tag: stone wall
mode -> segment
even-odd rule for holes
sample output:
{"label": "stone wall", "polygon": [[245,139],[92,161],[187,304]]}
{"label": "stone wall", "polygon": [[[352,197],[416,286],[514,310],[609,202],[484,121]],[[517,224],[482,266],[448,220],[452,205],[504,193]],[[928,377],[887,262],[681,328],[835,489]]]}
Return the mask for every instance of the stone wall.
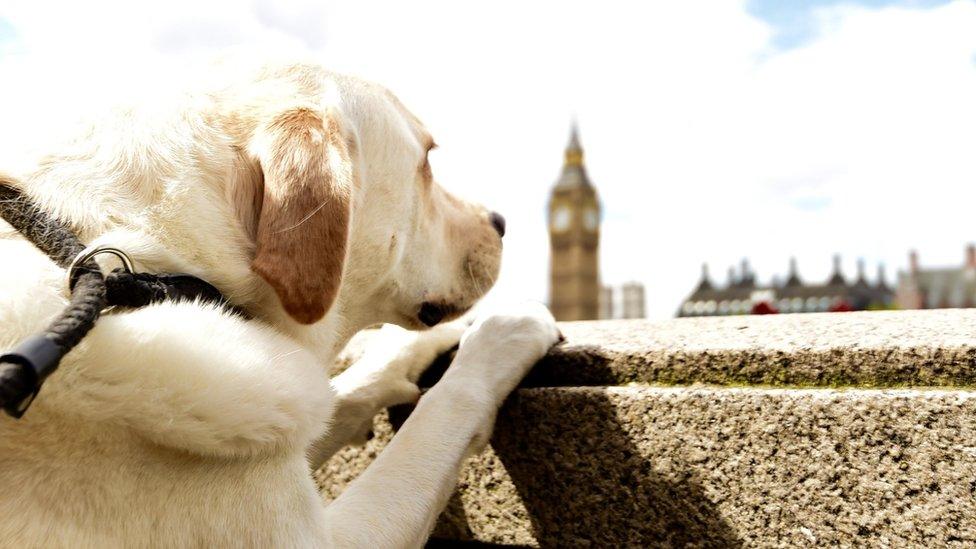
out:
{"label": "stone wall", "polygon": [[[567,341],[548,355],[502,409],[490,448],[467,463],[458,490],[434,533],[438,539],[530,546],[698,546],[702,547],[865,546],[974,546],[976,534],[976,311],[916,311],[685,319],[661,322],[629,321],[563,323]],[[363,448],[347,448],[317,473],[326,498],[335,496],[380,451],[394,431],[386,413],[376,423],[376,437]],[[396,425],[408,409],[391,412]]]}

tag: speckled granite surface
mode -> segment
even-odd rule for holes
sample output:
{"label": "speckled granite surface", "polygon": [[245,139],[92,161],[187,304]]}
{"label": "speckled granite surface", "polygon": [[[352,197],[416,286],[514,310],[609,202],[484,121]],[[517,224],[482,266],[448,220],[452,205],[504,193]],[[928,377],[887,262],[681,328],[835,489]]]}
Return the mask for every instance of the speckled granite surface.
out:
{"label": "speckled granite surface", "polygon": [[[563,324],[568,341],[537,369],[536,384],[545,384],[564,369],[587,370],[593,354],[605,358],[602,371],[559,374],[586,386],[651,379],[677,386],[649,385],[521,388],[501,411],[491,447],[466,465],[459,490],[434,533],[441,538],[548,547],[738,547],[870,546],[905,547],[976,546],[976,392],[969,390],[976,366],[976,311],[938,311],[631,322]],[[375,438],[364,448],[346,448],[318,473],[325,497],[334,496],[367,465],[393,433],[388,421],[378,418]],[[879,386],[913,384],[943,387],[924,389],[827,388],[849,383]],[[683,384],[695,381],[734,384],[760,382],[762,388]],[[815,388],[774,388],[776,384],[810,385]]]}
{"label": "speckled granite surface", "polygon": [[[696,383],[743,385],[856,386],[976,386],[976,309],[966,310],[902,311],[852,313],[721,317],[659,321],[613,321],[561,323],[561,328],[567,340],[542,360],[526,381],[525,386],[610,386],[634,382],[682,385]],[[367,331],[352,341],[343,364],[370,340]]]}

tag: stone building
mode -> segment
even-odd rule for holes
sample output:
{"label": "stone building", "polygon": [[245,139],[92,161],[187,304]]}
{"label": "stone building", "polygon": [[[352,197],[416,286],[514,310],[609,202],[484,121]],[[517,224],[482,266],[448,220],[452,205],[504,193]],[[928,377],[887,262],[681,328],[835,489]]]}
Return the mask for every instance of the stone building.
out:
{"label": "stone building", "polygon": [[632,280],[616,287],[608,286],[601,287],[599,319],[638,319],[645,318],[645,290],[643,284]]}
{"label": "stone building", "polygon": [[622,311],[621,318],[628,319],[639,319],[645,317],[645,295],[644,286],[638,282],[629,282],[622,285],[621,289],[622,297]]}
{"label": "stone building", "polygon": [[976,306],[976,245],[970,244],[966,248],[963,266],[944,268],[920,268],[917,251],[911,251],[909,255],[909,272],[899,272],[897,285],[896,302],[899,308],[909,309],[956,308],[971,308]]}
{"label": "stone building", "polygon": [[866,279],[864,262],[859,260],[857,278],[852,282],[848,282],[841,270],[840,257],[835,255],[832,275],[826,282],[814,284],[804,283],[800,277],[795,259],[791,259],[788,275],[784,282],[774,281],[768,285],[759,285],[747,262],[743,260],[739,273],[730,268],[728,284],[720,287],[713,283],[709,276],[707,265],[703,265],[701,278],[695,290],[680,306],[677,316],[682,317],[777,313],[833,312],[861,310],[872,308],[888,308],[893,304],[894,293],[887,284],[883,266],[879,266],[877,282],[872,284]]}
{"label": "stone building", "polygon": [[587,176],[577,128],[574,123],[566,152],[562,173],[552,191],[548,207],[548,220],[551,250],[549,306],[556,319],[561,321],[597,319],[601,317],[601,302],[608,303],[605,297],[601,300],[601,289],[599,273],[599,249],[601,209],[596,190]]}

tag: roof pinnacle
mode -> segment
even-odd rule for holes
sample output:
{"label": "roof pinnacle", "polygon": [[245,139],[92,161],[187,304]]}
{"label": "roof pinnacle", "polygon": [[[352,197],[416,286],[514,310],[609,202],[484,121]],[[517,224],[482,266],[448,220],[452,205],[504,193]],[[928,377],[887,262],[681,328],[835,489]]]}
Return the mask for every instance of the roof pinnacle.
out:
{"label": "roof pinnacle", "polygon": [[565,190],[576,188],[581,188],[591,192],[593,188],[591,182],[589,181],[583,161],[583,150],[580,143],[578,125],[574,119],[571,126],[570,138],[565,150],[565,160],[561,175],[556,184],[556,189]]}
{"label": "roof pinnacle", "polygon": [[565,162],[567,166],[582,166],[583,162],[583,151],[580,143],[578,125],[574,117],[571,126],[571,131],[570,138],[565,151]]}
{"label": "roof pinnacle", "polygon": [[838,253],[833,256],[833,272],[827,284],[836,285],[846,285],[846,281],[842,272],[841,257]]}
{"label": "roof pinnacle", "polygon": [[802,282],[799,277],[798,272],[798,268],[797,261],[795,257],[791,257],[789,261],[789,272],[787,280],[785,284],[787,286],[801,286]]}
{"label": "roof pinnacle", "polygon": [[857,262],[857,275],[856,284],[863,285],[861,286],[867,285],[866,274],[866,267],[865,262],[863,258],[859,258]]}
{"label": "roof pinnacle", "polygon": [[885,266],[883,262],[878,265],[877,282],[877,287],[880,289],[887,290],[888,288],[886,279]]}
{"label": "roof pinnacle", "polygon": [[708,267],[708,263],[703,263],[701,267],[701,277],[697,291],[711,290],[713,286],[710,280]]}

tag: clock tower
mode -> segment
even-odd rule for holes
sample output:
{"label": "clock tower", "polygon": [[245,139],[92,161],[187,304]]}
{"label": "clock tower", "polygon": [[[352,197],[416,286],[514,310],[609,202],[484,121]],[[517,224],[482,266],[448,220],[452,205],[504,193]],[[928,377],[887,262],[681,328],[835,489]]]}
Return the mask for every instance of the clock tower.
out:
{"label": "clock tower", "polygon": [[566,150],[563,171],[552,191],[549,203],[548,214],[551,250],[549,305],[555,318],[561,321],[598,319],[599,315],[600,286],[598,267],[599,233],[601,217],[600,205],[595,189],[588,179],[583,161],[583,151],[580,145],[577,127],[574,123]]}

